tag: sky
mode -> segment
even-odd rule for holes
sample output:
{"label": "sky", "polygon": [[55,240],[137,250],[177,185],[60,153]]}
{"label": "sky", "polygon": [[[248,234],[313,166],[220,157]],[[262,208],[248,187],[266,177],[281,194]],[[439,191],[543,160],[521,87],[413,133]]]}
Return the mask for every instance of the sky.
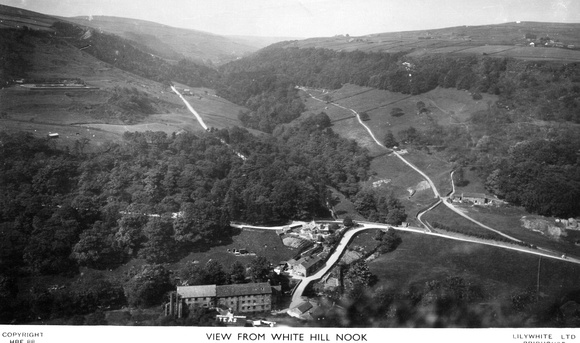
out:
{"label": "sky", "polygon": [[466,25],[481,25],[520,21],[530,21],[580,23],[580,0],[574,0],[0,0],[0,4],[22,8],[46,14],[64,16],[105,15],[147,20],[176,27],[194,29],[221,35],[233,35],[283,37],[316,37],[343,34],[357,36],[375,33],[430,29]]}

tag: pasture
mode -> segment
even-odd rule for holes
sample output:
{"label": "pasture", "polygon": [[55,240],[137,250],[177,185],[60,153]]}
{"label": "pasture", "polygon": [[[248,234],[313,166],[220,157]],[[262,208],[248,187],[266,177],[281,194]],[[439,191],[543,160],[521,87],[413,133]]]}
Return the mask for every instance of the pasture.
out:
{"label": "pasture", "polygon": [[[170,269],[175,270],[179,269],[190,262],[197,261],[202,265],[211,260],[216,260],[222,263],[227,270],[235,261],[239,261],[244,264],[248,264],[258,256],[263,256],[275,265],[280,262],[291,259],[298,251],[290,248],[283,245],[282,241],[276,232],[271,230],[245,229],[233,234],[230,241],[224,241],[222,245],[208,246],[204,248],[198,247],[198,250],[189,254],[178,262],[171,264]],[[246,249],[253,255],[237,256],[227,250],[233,251],[235,249]]]}
{"label": "pasture", "polygon": [[448,277],[460,277],[480,287],[489,300],[509,303],[513,295],[521,293],[528,289],[539,290],[539,299],[546,307],[558,301],[564,294],[577,289],[580,281],[580,266],[567,262],[550,259],[490,246],[456,241],[414,233],[399,232],[403,241],[395,251],[380,256],[368,264],[371,271],[380,280],[374,287],[384,286],[402,293],[413,284],[419,284],[432,280],[441,280]]}
{"label": "pasture", "polygon": [[[409,57],[431,55],[474,55],[479,56],[486,55],[494,57],[508,57],[525,60],[546,60],[566,62],[580,62],[580,52],[577,48],[580,41],[577,34],[578,30],[578,24],[530,22],[513,22],[494,25],[470,26],[460,26],[440,29],[397,32],[379,33],[356,37],[342,36],[314,38],[288,43],[289,47],[309,48],[313,47],[331,49],[339,51],[354,51],[395,53],[404,52]],[[573,45],[577,47],[569,49],[559,47],[529,46],[530,42],[526,40],[524,33],[531,33],[537,36],[550,37],[558,40],[564,45]]]}
{"label": "pasture", "polygon": [[[398,133],[412,126],[420,130],[428,129],[435,123],[442,125],[464,125],[473,112],[486,110],[490,104],[497,100],[496,96],[485,94],[483,100],[473,100],[469,92],[438,88],[427,93],[415,96],[347,84],[340,89],[331,91],[315,90],[308,91],[314,96],[321,99],[327,96],[335,103],[346,108],[351,108],[360,113],[365,112],[369,114],[370,120],[364,122],[371,130],[380,142],[389,130],[397,137]],[[323,111],[329,115],[334,131],[343,137],[356,140],[359,144],[368,149],[373,157],[371,168],[375,175],[367,183],[388,179],[388,183],[381,186],[379,191],[392,192],[404,203],[407,210],[408,220],[413,221],[415,214],[433,202],[433,194],[431,189],[416,188],[423,179],[420,174],[415,172],[396,157],[388,155],[388,150],[376,144],[367,131],[360,124],[351,111],[307,97],[305,101],[309,114]],[[435,150],[427,152],[410,149],[404,157],[430,176],[441,194],[446,195],[452,191],[449,173],[454,167],[446,161],[445,157]],[[430,112],[418,114],[417,104],[421,100]],[[390,114],[394,107],[401,108],[405,114],[397,117]],[[413,189],[417,190],[410,198]]]}
{"label": "pasture", "polygon": [[[469,216],[482,223],[498,230],[511,236],[546,249],[562,252],[571,256],[580,257],[580,247],[576,246],[571,242],[562,237],[557,240],[543,235],[543,234],[524,228],[520,219],[524,216],[530,216],[524,209],[513,206],[488,207],[480,206],[464,206],[459,207],[466,212]],[[551,217],[546,219],[552,220]]]}
{"label": "pasture", "polygon": [[[442,204],[441,204],[423,215],[423,220],[432,225],[436,222],[447,226],[454,230],[458,231],[459,233],[463,233],[469,236],[484,235],[487,237],[499,240],[503,237],[491,231],[487,230],[468,220],[458,215]],[[450,234],[450,232],[443,230],[436,230],[446,234]]]}

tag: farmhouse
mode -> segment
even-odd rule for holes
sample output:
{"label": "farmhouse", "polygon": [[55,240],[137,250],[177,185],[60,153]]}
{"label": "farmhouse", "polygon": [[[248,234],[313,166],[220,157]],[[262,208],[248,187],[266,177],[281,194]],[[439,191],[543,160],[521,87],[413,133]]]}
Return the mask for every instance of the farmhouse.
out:
{"label": "farmhouse", "polygon": [[483,205],[483,204],[487,203],[488,200],[486,195],[482,193],[462,193],[462,197],[461,200],[471,202],[478,205]]}
{"label": "farmhouse", "polygon": [[489,204],[493,201],[486,194],[480,193],[462,193],[461,195],[457,195],[453,197],[453,201],[460,202],[469,202],[478,205],[482,205]]}
{"label": "farmhouse", "polygon": [[233,312],[250,313],[268,311],[271,309],[273,294],[273,289],[271,285],[267,283],[253,283],[243,284],[219,285],[178,286],[175,292],[170,293],[170,301],[165,306],[165,315],[174,315],[181,319],[184,305],[190,308],[203,307],[207,308],[222,307],[228,308]]}

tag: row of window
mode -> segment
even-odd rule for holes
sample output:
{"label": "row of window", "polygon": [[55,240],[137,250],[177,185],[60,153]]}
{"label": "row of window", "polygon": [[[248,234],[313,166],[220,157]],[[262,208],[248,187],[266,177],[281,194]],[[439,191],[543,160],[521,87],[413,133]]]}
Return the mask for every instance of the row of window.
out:
{"label": "row of window", "polygon": [[[246,297],[247,300],[239,300],[245,298],[239,297],[241,298],[233,297],[219,299],[220,302],[229,303],[233,305],[234,304],[239,301],[243,304],[252,304],[268,302],[270,301],[270,298],[268,297],[253,298],[249,299]],[[194,303],[209,303],[213,302],[214,298],[210,297],[197,297],[195,298],[185,298],[185,302],[189,304]]]}

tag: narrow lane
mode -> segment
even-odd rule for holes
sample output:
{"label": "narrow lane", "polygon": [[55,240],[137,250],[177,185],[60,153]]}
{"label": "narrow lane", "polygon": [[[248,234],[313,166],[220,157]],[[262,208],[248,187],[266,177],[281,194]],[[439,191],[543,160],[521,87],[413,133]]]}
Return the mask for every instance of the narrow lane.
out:
{"label": "narrow lane", "polygon": [[[209,131],[208,127],[205,123],[200,115],[189,103],[177,90],[174,86],[171,86],[171,89],[179,96],[191,113],[193,113],[200,125],[207,131]],[[221,138],[217,137],[215,137],[219,139],[221,143],[227,146],[231,150],[239,157],[244,161],[248,158],[242,154],[234,149],[227,143]]]}
{"label": "narrow lane", "polygon": [[197,111],[196,112],[193,108],[185,98],[178,92],[176,88],[172,85],[171,88],[181,99],[185,104],[189,111],[193,113],[197,120],[204,130],[208,130],[207,126],[204,122],[202,118]]}
{"label": "narrow lane", "polygon": [[[435,197],[439,199],[446,206],[454,212],[476,224],[486,230],[491,231],[516,242],[523,242],[518,239],[490,227],[472,218],[448,202],[448,197],[442,197],[435,186],[432,180],[425,173],[408,161],[396,151],[392,152],[402,161],[422,176],[430,185],[434,193]],[[368,126],[364,124],[359,115],[356,111],[328,101],[328,104],[350,111],[356,115],[359,122],[369,133],[375,142],[380,146],[388,150],[382,143],[378,141]],[[313,96],[306,87],[296,87],[299,89],[307,93],[311,97],[317,101],[324,102],[324,101]],[[418,216],[419,221],[424,225],[426,229],[430,231],[428,226],[419,218],[429,210],[435,207],[437,203],[426,211],[421,212]],[[451,179],[453,191],[450,195],[455,192],[455,187],[453,179],[453,170],[451,173]],[[550,251],[550,250],[538,247],[538,250],[546,251],[553,254],[558,252]],[[559,259],[565,260],[563,257]]]}

